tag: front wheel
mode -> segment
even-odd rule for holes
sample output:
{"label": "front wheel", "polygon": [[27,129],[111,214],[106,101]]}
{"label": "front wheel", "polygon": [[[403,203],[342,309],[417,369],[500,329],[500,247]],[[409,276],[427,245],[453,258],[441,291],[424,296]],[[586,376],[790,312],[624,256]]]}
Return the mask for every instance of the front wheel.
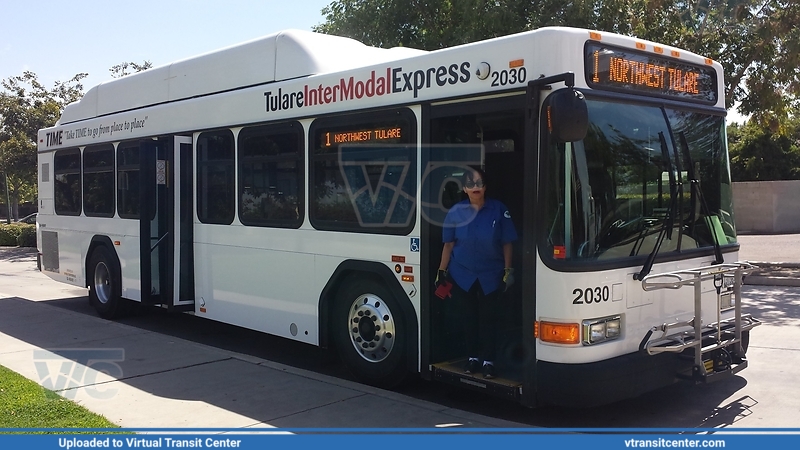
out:
{"label": "front wheel", "polygon": [[750,330],[748,330],[742,332],[742,340],[741,344],[743,353],[747,354],[746,353],[749,347],[750,335]]}
{"label": "front wheel", "polygon": [[370,280],[359,280],[353,279],[345,283],[340,290],[334,307],[331,326],[336,347],[343,361],[351,373],[362,382],[384,388],[396,387],[409,377],[407,345],[412,337],[408,335],[411,329],[398,301],[383,284]]}
{"label": "front wheel", "polygon": [[99,246],[92,253],[89,262],[89,296],[90,302],[97,312],[102,318],[109,319],[119,318],[127,312],[125,300],[121,298],[121,278],[115,258],[105,246]]}

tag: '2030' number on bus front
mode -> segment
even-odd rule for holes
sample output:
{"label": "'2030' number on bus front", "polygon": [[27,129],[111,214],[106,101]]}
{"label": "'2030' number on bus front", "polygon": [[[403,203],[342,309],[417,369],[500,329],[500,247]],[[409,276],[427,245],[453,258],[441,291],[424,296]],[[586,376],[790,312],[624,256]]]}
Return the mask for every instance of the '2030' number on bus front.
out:
{"label": "'2030' number on bus front", "polygon": [[496,71],[491,73],[492,78],[492,87],[511,85],[524,82],[526,81],[527,73],[525,66],[518,68],[514,68],[507,70]]}
{"label": "'2030' number on bus front", "polygon": [[609,300],[610,291],[608,286],[598,286],[593,288],[591,287],[583,289],[579,288],[575,288],[572,293],[575,297],[572,303],[575,304],[587,304],[604,302]]}

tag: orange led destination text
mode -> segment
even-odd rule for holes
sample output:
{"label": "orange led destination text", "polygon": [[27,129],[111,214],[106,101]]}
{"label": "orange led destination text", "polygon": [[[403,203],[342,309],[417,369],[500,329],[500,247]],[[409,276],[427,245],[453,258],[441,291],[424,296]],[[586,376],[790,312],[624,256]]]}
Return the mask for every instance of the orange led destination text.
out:
{"label": "orange led destination text", "polygon": [[608,80],[612,82],[631,84],[664,90],[695,94],[699,93],[698,85],[699,73],[694,71],[679,69],[656,64],[646,63],[630,60],[624,58],[610,57],[609,62]]}
{"label": "orange led destination text", "polygon": [[360,142],[377,141],[391,139],[398,139],[402,137],[401,128],[397,127],[391,128],[384,128],[372,130],[348,131],[344,132],[326,133],[326,146],[334,144],[338,144],[356,142]]}
{"label": "orange led destination text", "polygon": [[654,64],[645,63],[612,57],[609,63],[609,80],[621,83],[629,83],[656,88],[698,94],[698,76],[696,72],[682,70]]}

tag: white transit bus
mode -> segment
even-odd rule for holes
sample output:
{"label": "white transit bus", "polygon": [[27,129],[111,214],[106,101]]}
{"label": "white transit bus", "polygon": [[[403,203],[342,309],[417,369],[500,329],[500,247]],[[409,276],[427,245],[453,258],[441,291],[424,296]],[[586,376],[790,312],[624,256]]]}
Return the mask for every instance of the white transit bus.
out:
{"label": "white transit bus", "polygon": [[[738,259],[726,138],[722,67],[712,60],[673,47],[610,33],[568,28],[542,29],[431,52],[403,48],[377,49],[346,38],[292,30],[99,84],[66,108],[56,126],[38,132],[39,191],[38,236],[41,270],[55,280],[89,288],[90,300],[102,318],[117,318],[136,303],[160,306],[318,346],[335,348],[355,377],[369,384],[392,387],[414,374],[534,405],[546,404],[590,406],[636,396],[683,379],[706,383],[744,370],[749,331],[760,322],[741,311],[741,279],[750,267]],[[442,250],[442,223],[448,208],[461,199],[461,176],[469,166],[481,166],[488,177],[488,196],[507,204],[520,237],[514,244],[515,283],[499,301],[497,379],[465,374],[461,306],[434,296],[434,280]]]}

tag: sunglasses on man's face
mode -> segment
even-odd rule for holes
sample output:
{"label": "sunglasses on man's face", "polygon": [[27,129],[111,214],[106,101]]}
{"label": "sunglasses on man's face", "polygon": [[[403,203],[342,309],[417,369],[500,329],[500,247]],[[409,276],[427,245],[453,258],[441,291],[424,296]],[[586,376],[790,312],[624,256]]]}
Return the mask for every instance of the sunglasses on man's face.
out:
{"label": "sunglasses on man's face", "polygon": [[484,184],[483,180],[479,179],[479,180],[472,181],[474,180],[469,180],[465,181],[465,187],[469,189],[475,188],[475,187],[479,188],[483,188]]}

